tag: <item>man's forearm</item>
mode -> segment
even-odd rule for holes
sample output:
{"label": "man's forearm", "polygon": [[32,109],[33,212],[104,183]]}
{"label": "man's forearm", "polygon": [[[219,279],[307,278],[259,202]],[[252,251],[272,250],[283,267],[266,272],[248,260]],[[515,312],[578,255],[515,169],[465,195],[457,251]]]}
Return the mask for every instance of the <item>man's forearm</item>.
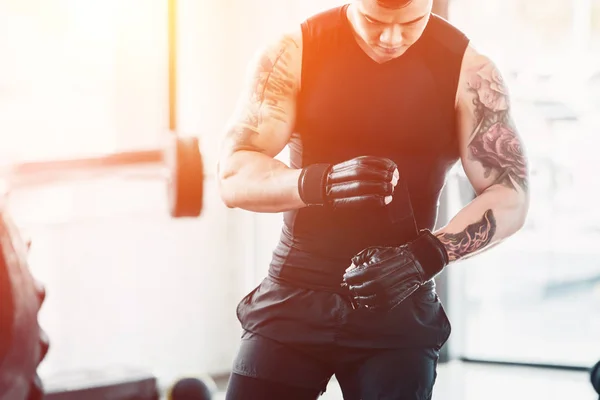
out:
{"label": "man's forearm", "polygon": [[493,185],[478,196],[458,213],[446,226],[435,233],[447,250],[451,262],[470,257],[492,247],[513,234],[519,230],[523,224],[527,213],[528,200],[525,194],[517,192],[501,185]]}
{"label": "man's forearm", "polygon": [[275,213],[301,208],[306,206],[299,196],[298,181],[301,170],[288,168],[284,163],[259,152],[240,150],[229,156],[225,162],[219,164],[219,179],[221,196],[228,207],[239,208],[254,212]]}

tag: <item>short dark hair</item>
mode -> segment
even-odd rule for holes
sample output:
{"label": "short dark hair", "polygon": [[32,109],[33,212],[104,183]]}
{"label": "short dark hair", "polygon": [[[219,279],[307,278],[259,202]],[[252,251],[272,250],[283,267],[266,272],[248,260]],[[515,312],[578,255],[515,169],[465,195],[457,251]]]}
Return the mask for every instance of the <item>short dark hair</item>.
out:
{"label": "short dark hair", "polygon": [[382,7],[390,9],[397,9],[402,8],[408,5],[408,4],[412,2],[412,0],[377,0],[377,4],[381,6]]}

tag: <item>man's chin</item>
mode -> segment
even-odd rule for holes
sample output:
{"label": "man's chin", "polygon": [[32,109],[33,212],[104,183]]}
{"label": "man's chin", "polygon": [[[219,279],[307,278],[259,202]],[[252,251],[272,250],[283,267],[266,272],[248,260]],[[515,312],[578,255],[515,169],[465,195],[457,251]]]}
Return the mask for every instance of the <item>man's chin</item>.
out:
{"label": "man's chin", "polygon": [[385,48],[377,45],[372,47],[375,52],[378,56],[382,58],[389,59],[397,57],[403,54],[405,50],[404,46],[396,48]]}

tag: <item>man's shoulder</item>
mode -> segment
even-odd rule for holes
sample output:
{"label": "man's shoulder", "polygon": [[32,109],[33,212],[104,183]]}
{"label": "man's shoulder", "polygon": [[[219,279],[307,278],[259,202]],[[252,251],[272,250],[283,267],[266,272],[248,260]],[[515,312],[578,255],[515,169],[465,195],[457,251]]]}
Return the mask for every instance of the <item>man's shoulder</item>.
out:
{"label": "man's shoulder", "polygon": [[266,72],[272,70],[277,65],[280,71],[285,71],[286,76],[291,79],[295,79],[300,77],[303,43],[303,36],[299,25],[290,29],[284,30],[272,36],[257,49],[250,61],[249,66],[249,74],[253,75],[258,71]]}
{"label": "man's shoulder", "polygon": [[434,41],[453,53],[461,54],[464,53],[469,44],[470,40],[464,32],[456,26],[442,17],[435,14],[432,14],[426,30],[428,36]]}
{"label": "man's shoulder", "polygon": [[494,62],[486,55],[479,51],[473,44],[469,44],[466,49],[463,57],[462,68],[462,72],[465,74],[477,74],[480,70],[489,68],[490,67],[495,68]]}
{"label": "man's shoulder", "polygon": [[272,37],[259,48],[258,54],[259,58],[268,55],[277,56],[277,53],[281,55],[285,54],[292,57],[298,53],[301,52],[303,35],[300,26],[298,26],[278,33],[276,36]]}
{"label": "man's shoulder", "polygon": [[334,7],[324,8],[319,11],[315,12],[306,18],[304,22],[324,24],[331,23],[336,23],[345,12],[349,4],[344,4]]}
{"label": "man's shoulder", "polygon": [[450,21],[439,15],[432,13],[431,16],[431,21],[435,26],[436,31],[440,33],[446,33],[457,34],[466,36],[464,32],[460,28]]}
{"label": "man's shoulder", "polygon": [[505,102],[508,96],[508,89],[499,68],[494,61],[487,55],[481,52],[472,45],[469,45],[465,52],[462,62],[458,94],[458,104],[463,104],[467,110],[473,105],[473,95],[480,96],[480,91],[485,92],[485,97],[487,102]]}
{"label": "man's shoulder", "polygon": [[346,9],[348,5],[344,3],[344,5],[326,9],[313,14],[304,20],[301,25],[302,27],[302,32],[306,35],[312,37],[318,37],[329,32],[337,31],[340,27],[344,20]]}

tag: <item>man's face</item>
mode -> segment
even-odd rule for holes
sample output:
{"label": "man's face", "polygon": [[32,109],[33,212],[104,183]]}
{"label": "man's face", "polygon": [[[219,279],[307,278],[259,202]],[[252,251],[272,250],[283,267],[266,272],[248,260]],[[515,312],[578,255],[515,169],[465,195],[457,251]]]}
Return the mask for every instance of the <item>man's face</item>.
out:
{"label": "man's face", "polygon": [[433,0],[413,0],[401,8],[393,9],[380,6],[377,0],[356,0],[351,10],[353,14],[354,28],[362,40],[382,59],[391,59],[402,54],[420,38],[428,22],[432,8]]}

